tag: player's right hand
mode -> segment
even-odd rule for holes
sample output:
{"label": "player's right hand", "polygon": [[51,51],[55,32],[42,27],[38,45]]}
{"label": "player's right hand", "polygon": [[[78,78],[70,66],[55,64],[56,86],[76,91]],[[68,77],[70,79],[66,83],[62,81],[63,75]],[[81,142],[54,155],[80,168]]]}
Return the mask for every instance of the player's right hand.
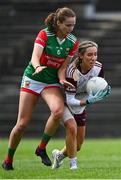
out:
{"label": "player's right hand", "polygon": [[38,66],[35,70],[35,72],[31,75],[35,76],[34,75],[39,73],[44,69],[48,67],[46,66]]}

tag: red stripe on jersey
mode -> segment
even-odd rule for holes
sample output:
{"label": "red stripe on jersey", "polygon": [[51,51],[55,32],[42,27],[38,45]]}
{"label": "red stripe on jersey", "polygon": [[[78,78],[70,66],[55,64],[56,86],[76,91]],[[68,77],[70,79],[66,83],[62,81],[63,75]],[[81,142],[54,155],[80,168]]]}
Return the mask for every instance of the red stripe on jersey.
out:
{"label": "red stripe on jersey", "polygon": [[73,48],[69,54],[69,55],[73,57],[75,54],[78,47],[79,42],[78,42],[77,38]]}

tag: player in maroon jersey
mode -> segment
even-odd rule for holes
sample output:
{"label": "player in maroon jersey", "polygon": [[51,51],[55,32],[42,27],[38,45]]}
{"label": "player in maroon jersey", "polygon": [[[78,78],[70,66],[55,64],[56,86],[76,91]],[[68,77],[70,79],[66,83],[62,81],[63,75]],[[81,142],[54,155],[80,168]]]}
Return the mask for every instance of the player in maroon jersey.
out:
{"label": "player in maroon jersey", "polygon": [[[56,169],[60,167],[61,164],[63,159],[68,156],[70,159],[70,169],[77,169],[76,150],[80,151],[82,145],[85,137],[86,123],[86,106],[97,102],[108,96],[110,93],[110,86],[107,86],[106,92],[102,91],[95,94],[97,95],[92,95],[90,92],[89,96],[86,91],[86,85],[89,79],[96,76],[103,77],[104,77],[104,73],[102,63],[98,62],[97,60],[97,56],[98,46],[95,42],[89,41],[83,41],[83,42],[79,44],[78,53],[78,58],[75,60],[68,66],[66,76],[68,81],[72,83],[75,87],[76,88],[73,88],[67,87],[65,92],[66,94],[66,101],[67,105],[65,108],[63,117],[63,121],[65,125],[66,129],[66,145],[61,151],[57,150],[53,150],[53,154],[54,160],[52,167],[52,169]],[[76,121],[76,124],[74,124],[74,121]]]}
{"label": "player in maroon jersey", "polygon": [[66,68],[69,63],[71,59],[74,55],[78,46],[77,38],[70,33],[72,32],[76,22],[76,15],[72,9],[65,7],[58,9],[54,12],[50,14],[45,20],[46,28],[41,30],[38,35],[35,41],[31,60],[25,71],[22,79],[20,95],[18,116],[16,125],[14,127],[11,132],[9,140],[8,152],[2,165],[5,170],[13,170],[13,158],[18,145],[31,118],[33,110],[38,100],[40,95],[44,100],[47,104],[49,108],[51,113],[47,123],[47,126],[42,137],[42,141],[36,150],[36,155],[41,157],[44,164],[51,167],[51,161],[48,156],[46,152],[46,146],[49,140],[55,131],[59,123],[59,121],[63,114],[64,106],[64,101],[61,90],[61,85],[63,84],[68,86],[72,86],[65,78],[65,74]]}

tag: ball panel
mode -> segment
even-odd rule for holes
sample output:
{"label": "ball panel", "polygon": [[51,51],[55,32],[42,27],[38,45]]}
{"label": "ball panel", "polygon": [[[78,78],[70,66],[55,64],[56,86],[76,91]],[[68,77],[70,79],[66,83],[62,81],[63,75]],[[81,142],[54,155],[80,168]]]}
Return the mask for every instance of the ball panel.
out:
{"label": "ball panel", "polygon": [[107,81],[103,78],[99,77],[94,77],[90,79],[87,83],[87,93],[89,94],[91,91],[94,96],[98,91],[103,90],[105,90],[103,91],[107,90],[108,85]]}

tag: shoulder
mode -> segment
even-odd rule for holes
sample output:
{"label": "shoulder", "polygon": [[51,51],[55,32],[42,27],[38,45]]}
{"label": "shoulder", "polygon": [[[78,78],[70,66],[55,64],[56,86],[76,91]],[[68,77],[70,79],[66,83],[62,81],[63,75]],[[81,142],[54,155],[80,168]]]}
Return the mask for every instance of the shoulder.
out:
{"label": "shoulder", "polygon": [[35,43],[40,45],[44,47],[45,47],[47,40],[48,39],[46,29],[41,29],[43,30],[40,30],[35,40]]}
{"label": "shoulder", "polygon": [[104,68],[102,63],[98,61],[96,61],[95,68],[96,66],[95,70],[96,68],[98,72],[98,76],[105,78],[104,77],[104,73],[105,75],[104,70]]}
{"label": "shoulder", "polygon": [[48,38],[49,37],[55,36],[56,35],[47,28],[44,29],[44,30]]}
{"label": "shoulder", "polygon": [[43,30],[40,30],[37,36],[37,38],[47,39],[47,36],[46,29],[41,29]]}
{"label": "shoulder", "polygon": [[55,34],[48,30],[50,29],[47,28],[43,28],[45,29],[40,30],[38,34],[38,36],[46,36],[47,37],[51,36],[55,36]]}
{"label": "shoulder", "polygon": [[67,40],[68,38],[71,42],[75,43],[79,41],[78,40],[76,36],[75,36],[71,33],[67,35]]}
{"label": "shoulder", "polygon": [[69,64],[67,68],[67,77],[71,77],[72,78],[74,73],[76,69],[76,68],[73,62]]}
{"label": "shoulder", "polygon": [[41,44],[45,43],[44,44],[48,41],[49,37],[54,36],[55,36],[55,34],[49,31],[48,28],[47,28],[40,30],[36,38],[35,42],[39,44],[43,43]]}
{"label": "shoulder", "polygon": [[102,68],[102,66],[103,66],[101,62],[97,61],[95,63],[95,67],[99,67]]}
{"label": "shoulder", "polygon": [[98,76],[103,77],[104,77],[104,73],[103,64],[101,62],[97,61],[96,61],[95,65],[93,69],[93,70]]}

